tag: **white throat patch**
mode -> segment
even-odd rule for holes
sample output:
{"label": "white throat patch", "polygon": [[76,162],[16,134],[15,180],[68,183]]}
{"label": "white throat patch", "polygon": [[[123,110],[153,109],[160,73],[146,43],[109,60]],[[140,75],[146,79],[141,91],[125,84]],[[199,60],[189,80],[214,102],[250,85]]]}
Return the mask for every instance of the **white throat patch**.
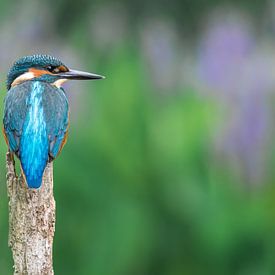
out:
{"label": "white throat patch", "polygon": [[60,88],[62,84],[66,82],[68,80],[66,79],[60,79],[56,80],[54,83],[53,81],[53,85],[57,87],[58,88]]}

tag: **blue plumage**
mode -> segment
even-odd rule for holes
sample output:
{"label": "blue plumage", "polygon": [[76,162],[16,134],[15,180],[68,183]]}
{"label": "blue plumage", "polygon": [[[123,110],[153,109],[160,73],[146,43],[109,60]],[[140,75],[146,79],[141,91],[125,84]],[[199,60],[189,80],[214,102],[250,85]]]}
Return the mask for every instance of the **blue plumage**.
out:
{"label": "blue plumage", "polygon": [[50,84],[38,81],[27,81],[13,88],[9,91],[5,101],[5,105],[4,128],[9,142],[10,150],[18,156],[29,187],[34,188],[40,187],[44,170],[49,158],[55,158],[60,149],[68,128],[68,102],[64,90],[54,87]]}
{"label": "blue plumage", "polygon": [[32,83],[32,88],[26,99],[26,104],[28,108],[23,126],[23,129],[19,147],[21,164],[29,187],[34,188],[40,187],[42,180],[43,173],[47,163],[48,157],[48,150],[49,146],[48,141],[46,125],[46,120],[44,114],[44,110],[42,102],[42,97],[44,90],[43,86],[40,82],[36,81]]}
{"label": "blue plumage", "polygon": [[68,69],[60,60],[47,55],[35,55],[24,57],[15,62],[8,74],[7,79],[7,84],[8,92],[5,100],[4,117],[3,121],[4,127],[4,132],[9,148],[10,152],[15,154],[19,158],[27,183],[30,188],[40,188],[42,181],[43,173],[48,162],[56,158],[66,142],[69,120],[69,110],[68,101],[64,90],[60,86],[63,82],[69,79],[99,79],[104,77],[94,74],[77,71]]}

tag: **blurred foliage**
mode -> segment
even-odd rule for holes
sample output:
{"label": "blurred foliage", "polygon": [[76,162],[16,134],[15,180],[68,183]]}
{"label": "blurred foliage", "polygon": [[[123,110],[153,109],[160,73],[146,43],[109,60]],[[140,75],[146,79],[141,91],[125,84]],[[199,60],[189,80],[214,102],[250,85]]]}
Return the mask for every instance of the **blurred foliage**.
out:
{"label": "blurred foliage", "polygon": [[[194,31],[198,31],[201,24],[200,18],[201,20],[205,14],[220,5],[233,5],[240,9],[247,10],[254,15],[256,20],[260,15],[264,13],[268,0],[255,0],[251,1],[247,0],[183,0],[170,0],[169,2],[165,0],[153,0],[149,1],[143,0],[138,1],[120,0],[115,3],[122,6],[130,17],[130,22],[133,27],[145,16],[149,16],[161,15],[173,19],[179,26],[179,30],[183,30],[188,33],[194,34]],[[93,1],[93,6],[88,0],[70,1],[58,0],[60,1],[51,1],[55,7],[53,10],[57,28],[64,34],[64,33],[68,34],[74,24],[80,20],[85,22],[89,18],[89,14],[92,10],[95,14],[99,5],[113,5],[114,1],[110,0]]]}
{"label": "blurred foliage", "polygon": [[[102,6],[114,5],[113,1],[83,1],[50,1],[45,4],[52,12],[42,16],[44,24],[52,22],[45,30],[38,25],[38,30],[30,31],[30,37],[35,32],[32,48],[27,42],[24,49],[19,46],[13,55],[29,54],[38,50],[40,45],[51,53],[67,56],[83,70],[89,68],[107,77],[104,81],[72,84],[66,88],[72,105],[70,135],[66,146],[54,165],[55,177],[55,195],[57,207],[57,218],[54,248],[55,274],[134,275],[144,274],[173,275],[191,274],[232,275],[262,275],[275,273],[275,200],[274,171],[272,173],[274,145],[270,149],[270,174],[261,181],[261,188],[254,189],[216,151],[215,139],[221,125],[229,127],[229,122],[224,119],[224,106],[212,95],[202,93],[199,85],[185,84],[163,89],[154,83],[141,43],[137,42],[139,34],[137,23],[141,24],[150,13],[165,15],[175,20],[176,24],[193,35],[194,28],[198,30],[205,15],[222,2],[258,16],[265,11],[267,1],[210,1],[173,0],[168,3],[164,1],[118,1],[129,18],[126,34],[117,45],[113,40],[104,48],[92,34],[90,21],[96,16],[96,11]],[[11,254],[7,246],[8,234],[8,206],[5,183],[5,146],[3,138],[0,148],[0,197],[0,274],[12,274],[12,263]],[[21,12],[16,3],[1,2],[2,12],[14,10]],[[240,159],[232,159],[239,170],[242,164]],[[36,12],[25,21],[32,20],[39,20]],[[9,67],[2,67],[2,80]],[[1,20],[10,26],[8,15]],[[50,33],[50,44],[45,44]],[[119,32],[114,26],[113,33]],[[72,53],[79,58],[75,61]],[[67,45],[71,47],[67,55]],[[0,55],[1,61],[6,58]],[[1,100],[5,97],[2,91]],[[192,73],[194,68],[188,67]]]}

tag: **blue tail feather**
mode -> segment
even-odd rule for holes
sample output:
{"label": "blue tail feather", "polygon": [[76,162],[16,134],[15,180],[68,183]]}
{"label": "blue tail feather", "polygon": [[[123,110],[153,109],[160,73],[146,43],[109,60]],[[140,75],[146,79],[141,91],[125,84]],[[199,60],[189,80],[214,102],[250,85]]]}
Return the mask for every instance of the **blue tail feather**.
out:
{"label": "blue tail feather", "polygon": [[33,134],[27,135],[29,134],[24,134],[21,139],[20,146],[20,159],[22,168],[27,181],[28,186],[31,188],[38,188],[41,186],[43,174],[48,160],[48,142],[46,132],[41,131],[37,136]]}

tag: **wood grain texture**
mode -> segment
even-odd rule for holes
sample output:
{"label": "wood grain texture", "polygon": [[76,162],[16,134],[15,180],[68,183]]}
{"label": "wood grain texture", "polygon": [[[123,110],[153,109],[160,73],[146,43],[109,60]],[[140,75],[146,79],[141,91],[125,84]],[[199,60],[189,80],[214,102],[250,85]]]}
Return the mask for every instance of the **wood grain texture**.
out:
{"label": "wood grain texture", "polygon": [[55,202],[53,194],[53,163],[48,163],[43,176],[42,186],[38,189],[29,189],[22,175],[17,178],[14,162],[13,155],[8,152],[6,156],[7,176],[7,188],[9,200],[9,245],[12,251],[14,263],[14,274],[25,275],[36,275],[45,274],[50,275],[54,274],[53,269],[52,254],[54,233],[55,229]]}

